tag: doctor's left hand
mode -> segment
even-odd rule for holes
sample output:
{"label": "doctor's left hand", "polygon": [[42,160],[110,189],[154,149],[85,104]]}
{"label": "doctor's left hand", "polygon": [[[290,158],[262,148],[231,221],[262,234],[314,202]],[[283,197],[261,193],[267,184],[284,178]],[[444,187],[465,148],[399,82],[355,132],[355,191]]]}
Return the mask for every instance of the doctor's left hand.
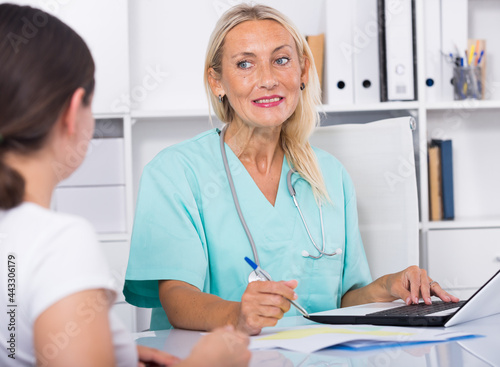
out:
{"label": "doctor's left hand", "polygon": [[241,299],[237,328],[251,335],[258,335],[263,327],[271,326],[275,326],[276,324],[290,308],[290,303],[288,299],[294,300],[298,298],[294,290],[298,284],[296,280],[288,281],[256,281],[249,283]]}
{"label": "doctor's left hand", "polygon": [[395,299],[403,299],[407,305],[419,303],[419,298],[422,298],[426,304],[431,304],[431,296],[436,296],[445,302],[459,302],[458,298],[443,290],[439,284],[430,278],[425,269],[421,269],[417,266],[411,266],[397,273],[387,275],[378,279],[382,282],[382,286],[386,289],[387,295],[390,298],[385,301],[391,301]]}

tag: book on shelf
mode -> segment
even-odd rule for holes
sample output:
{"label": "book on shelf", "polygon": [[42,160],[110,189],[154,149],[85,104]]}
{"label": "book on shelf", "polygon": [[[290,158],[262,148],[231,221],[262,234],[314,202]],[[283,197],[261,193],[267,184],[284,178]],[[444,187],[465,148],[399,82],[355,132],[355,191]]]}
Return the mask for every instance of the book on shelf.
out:
{"label": "book on shelf", "polygon": [[431,142],[431,147],[435,146],[439,147],[440,154],[439,154],[441,170],[441,184],[442,206],[443,207],[442,214],[442,219],[454,219],[454,198],[453,175],[452,143],[452,140],[441,140],[433,139]]}
{"label": "book on shelf", "polygon": [[440,147],[436,145],[431,145],[428,149],[429,193],[430,219],[432,221],[437,221],[443,219],[443,212],[442,189],[441,168]]}
{"label": "book on shelf", "polygon": [[313,55],[314,61],[318,76],[321,88],[323,91],[323,74],[324,52],[324,41],[325,37],[323,33],[318,35],[310,35],[306,37],[306,39]]}

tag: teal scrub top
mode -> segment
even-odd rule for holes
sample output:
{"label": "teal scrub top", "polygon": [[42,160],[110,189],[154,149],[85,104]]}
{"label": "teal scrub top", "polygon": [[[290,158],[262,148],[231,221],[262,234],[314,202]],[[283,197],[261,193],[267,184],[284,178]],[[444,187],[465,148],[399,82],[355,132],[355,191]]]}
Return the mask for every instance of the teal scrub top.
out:
{"label": "teal scrub top", "polygon": [[[247,286],[251,269],[244,259],[245,255],[253,259],[252,249],[236,211],[221,156],[218,129],[213,129],[184,142],[164,149],[144,168],[139,190],[124,290],[126,301],[139,307],[153,308],[151,330],[157,330],[171,327],[159,300],[158,281],[167,279],[184,281],[203,291],[231,301],[239,301]],[[350,177],[337,159],[324,151],[314,148],[332,203],[322,205],[326,252],[334,252],[338,247],[343,250],[342,254],[318,259],[304,258],[301,254],[304,249],[314,255],[318,253],[311,242],[287,188],[286,177],[290,167],[284,158],[277,197],[274,206],[270,204],[232,150],[225,145],[228,160],[242,212],[256,244],[261,266],[276,280],[297,279],[298,302],[310,313],[341,307],[341,297],[348,291],[365,286],[372,282],[358,226],[355,191]],[[319,210],[309,183],[294,172],[292,179],[298,201],[312,236],[318,246],[322,247],[322,239]],[[285,316],[300,315],[294,307]]]}

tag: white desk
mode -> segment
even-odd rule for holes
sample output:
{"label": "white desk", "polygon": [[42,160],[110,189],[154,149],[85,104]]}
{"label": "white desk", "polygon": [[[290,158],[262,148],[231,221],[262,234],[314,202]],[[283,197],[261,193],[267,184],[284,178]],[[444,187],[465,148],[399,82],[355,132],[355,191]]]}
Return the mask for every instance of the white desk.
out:
{"label": "white desk", "polygon": [[[348,351],[331,348],[325,349],[310,355],[282,350],[265,350],[253,351],[250,366],[290,367],[295,366],[305,367],[350,366],[384,367],[391,366],[431,366],[435,367],[486,366],[500,366],[500,313],[490,317],[455,326],[453,330],[485,335],[481,338],[465,339],[460,341],[425,344],[415,346],[386,348],[369,351]],[[182,358],[187,356],[195,343],[202,336],[199,332],[177,329],[152,332],[145,332],[136,334],[138,344],[154,347],[178,356]],[[282,319],[277,327],[289,327],[313,323],[301,317],[290,317]]]}

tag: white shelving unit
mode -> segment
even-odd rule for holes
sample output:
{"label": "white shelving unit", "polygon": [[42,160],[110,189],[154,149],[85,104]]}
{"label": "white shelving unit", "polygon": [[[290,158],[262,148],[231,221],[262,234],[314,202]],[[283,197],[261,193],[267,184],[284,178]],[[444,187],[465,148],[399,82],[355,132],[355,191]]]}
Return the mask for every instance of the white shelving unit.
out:
{"label": "white shelving unit", "polygon": [[[49,10],[75,28],[87,42],[93,53],[97,65],[94,110],[97,119],[121,119],[124,139],[126,232],[99,234],[99,239],[109,260],[118,285],[122,285],[128,255],[136,194],[143,167],[163,148],[189,138],[212,127],[209,121],[207,100],[202,82],[205,51],[210,33],[221,13],[239,1],[227,0],[206,1],[202,0],[169,2],[160,0],[139,1],[125,0],[90,0],[56,1]],[[418,128],[414,135],[420,204],[421,266],[429,269],[436,280],[449,289],[466,296],[482,283],[487,272],[478,272],[464,261],[474,256],[474,266],[483,269],[500,268],[500,192],[497,188],[500,177],[498,166],[500,131],[500,54],[500,41],[498,23],[500,16],[500,2],[493,0],[469,0],[469,37],[487,39],[489,100],[475,101],[442,101],[426,100],[425,68],[424,5],[428,0],[415,0],[416,28],[417,101],[338,105],[324,105],[319,109],[326,114],[323,123],[364,122],[410,114],[417,119]],[[427,141],[436,134],[454,139],[454,155],[456,220],[429,222],[427,159]],[[326,5],[328,0],[293,1],[285,0],[262,1],[284,12],[295,22],[304,34],[327,33]],[[148,328],[134,307],[124,304],[122,296],[115,307],[133,331]],[[41,7],[47,2],[31,0],[16,2]],[[476,235],[483,243],[467,242]],[[463,274],[470,274],[470,279],[464,281]],[[474,250],[483,244],[482,251]]]}
{"label": "white shelving unit", "polygon": [[[500,267],[500,196],[496,187],[500,174],[496,172],[497,159],[500,154],[496,142],[500,137],[500,127],[497,116],[500,112],[500,64],[498,60],[500,53],[500,40],[496,37],[497,21],[500,16],[500,3],[489,0],[468,0],[468,37],[486,39],[487,55],[487,82],[488,100],[442,101],[427,101],[424,94],[418,95],[422,106],[419,112],[420,146],[420,183],[421,231],[421,263],[442,286],[463,298],[467,298]],[[429,221],[429,211],[426,142],[433,138],[453,139],[453,149],[455,219],[450,221]],[[421,15],[425,0],[417,3]],[[425,86],[423,77],[419,77],[419,86]]]}

